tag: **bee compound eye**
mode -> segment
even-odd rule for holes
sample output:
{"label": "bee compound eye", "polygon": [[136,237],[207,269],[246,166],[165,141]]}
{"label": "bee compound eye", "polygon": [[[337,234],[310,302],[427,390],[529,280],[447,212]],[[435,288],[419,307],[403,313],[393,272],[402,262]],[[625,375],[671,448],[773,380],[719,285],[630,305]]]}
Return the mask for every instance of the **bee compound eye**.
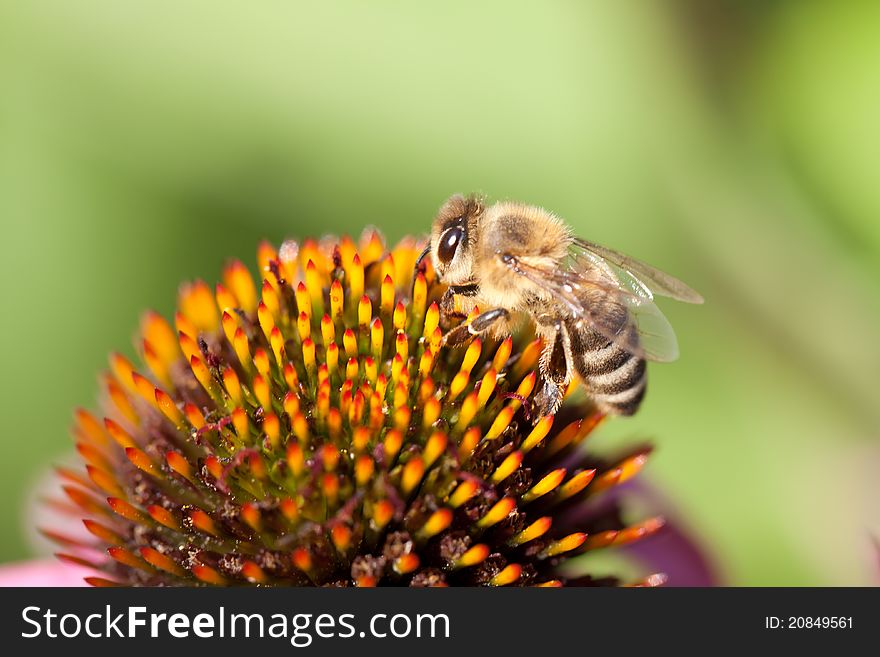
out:
{"label": "bee compound eye", "polygon": [[454,257],[458,247],[462,240],[464,235],[464,230],[460,227],[454,227],[445,231],[441,237],[438,246],[438,257],[443,264],[448,264]]}

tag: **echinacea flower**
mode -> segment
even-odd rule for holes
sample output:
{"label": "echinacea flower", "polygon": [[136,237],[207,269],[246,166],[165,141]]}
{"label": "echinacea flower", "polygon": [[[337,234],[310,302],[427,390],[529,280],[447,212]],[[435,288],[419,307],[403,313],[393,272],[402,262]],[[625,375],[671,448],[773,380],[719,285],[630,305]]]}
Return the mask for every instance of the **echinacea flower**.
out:
{"label": "echinacea flower", "polygon": [[[540,344],[527,329],[504,340],[476,339],[461,349],[444,347],[438,300],[443,291],[429,265],[414,273],[419,244],[407,238],[389,252],[377,232],[368,230],[361,240],[286,242],[278,251],[266,242],[258,248],[259,286],[241,262],[230,263],[215,289],[200,281],[182,287],[173,326],[155,312],[144,316],[139,344],[143,366],[115,353],[104,381],[103,418],[79,409],[74,432],[85,469],[60,469],[67,500],[55,500],[55,507],[84,516],[88,540],[45,531],[65,548],[59,557],[102,573],[86,580],[95,585],[490,585],[586,585],[619,583],[615,578],[564,577],[560,567],[574,555],[640,540],[663,526],[659,517],[623,524],[617,503],[574,526],[568,511],[628,480],[642,468],[649,450],[640,448],[611,465],[588,456],[580,445],[603,418],[584,403],[566,402],[556,416],[536,417],[531,406]],[[652,585],[664,581],[657,573],[634,583]]]}

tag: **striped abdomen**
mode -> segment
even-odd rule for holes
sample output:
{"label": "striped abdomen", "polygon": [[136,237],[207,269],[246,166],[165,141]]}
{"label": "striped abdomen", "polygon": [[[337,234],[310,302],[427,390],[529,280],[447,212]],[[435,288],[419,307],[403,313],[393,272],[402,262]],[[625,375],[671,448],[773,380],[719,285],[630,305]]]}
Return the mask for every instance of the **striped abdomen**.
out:
{"label": "striped abdomen", "polygon": [[590,396],[602,412],[610,414],[631,415],[636,412],[644,396],[646,387],[646,363],[644,359],[628,353],[595,331],[572,320],[566,325],[571,347],[571,357],[577,373],[586,385]]}

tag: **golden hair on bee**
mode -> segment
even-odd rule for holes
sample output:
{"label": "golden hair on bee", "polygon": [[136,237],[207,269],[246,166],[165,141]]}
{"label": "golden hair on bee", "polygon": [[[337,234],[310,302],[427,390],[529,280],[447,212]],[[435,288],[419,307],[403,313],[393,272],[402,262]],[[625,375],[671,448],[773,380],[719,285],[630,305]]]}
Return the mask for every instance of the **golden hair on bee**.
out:
{"label": "golden hair on bee", "polygon": [[653,301],[654,293],[690,303],[702,303],[702,297],[679,280],[633,258],[574,236],[561,218],[542,208],[508,200],[487,206],[479,197],[454,195],[445,202],[433,221],[430,242],[420,260],[429,254],[440,281],[448,286],[440,307],[446,324],[477,306],[481,312],[472,322],[451,328],[443,337],[447,345],[458,345],[479,334],[505,335],[518,318],[529,318],[544,343],[540,367],[544,382],[537,404],[541,415],[555,413],[567,384],[576,374],[601,412],[628,415],[637,411],[646,390],[645,360],[669,361],[679,355],[674,333]]}

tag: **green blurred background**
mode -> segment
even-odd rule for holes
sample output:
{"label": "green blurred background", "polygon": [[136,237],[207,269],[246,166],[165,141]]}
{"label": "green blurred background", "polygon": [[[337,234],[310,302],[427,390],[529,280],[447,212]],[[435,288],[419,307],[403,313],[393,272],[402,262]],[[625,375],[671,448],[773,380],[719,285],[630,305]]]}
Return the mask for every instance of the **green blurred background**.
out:
{"label": "green blurred background", "polygon": [[30,528],[34,491],[49,466],[72,451],[67,431],[74,405],[95,407],[96,379],[111,349],[130,346],[143,308],[171,313],[179,281],[199,276],[214,282],[229,255],[252,261],[257,241],[380,226],[389,238],[426,230],[435,209],[453,191],[474,191],[541,204],[560,213],[583,235],[652,262],[691,283],[708,298],[705,307],[664,304],[683,346],[680,362],[652,368],[652,389],[638,417],[609,423],[596,443],[613,446],[628,437],[650,438],[660,445],[646,476],[672,500],[731,585],[848,585],[880,582],[872,536],[879,531],[880,349],[877,345],[880,269],[880,2],[698,0],[510,3],[296,2],[80,2],[21,1],[0,3],[0,173],[3,453],[0,463],[0,561],[22,559],[39,551]]}

